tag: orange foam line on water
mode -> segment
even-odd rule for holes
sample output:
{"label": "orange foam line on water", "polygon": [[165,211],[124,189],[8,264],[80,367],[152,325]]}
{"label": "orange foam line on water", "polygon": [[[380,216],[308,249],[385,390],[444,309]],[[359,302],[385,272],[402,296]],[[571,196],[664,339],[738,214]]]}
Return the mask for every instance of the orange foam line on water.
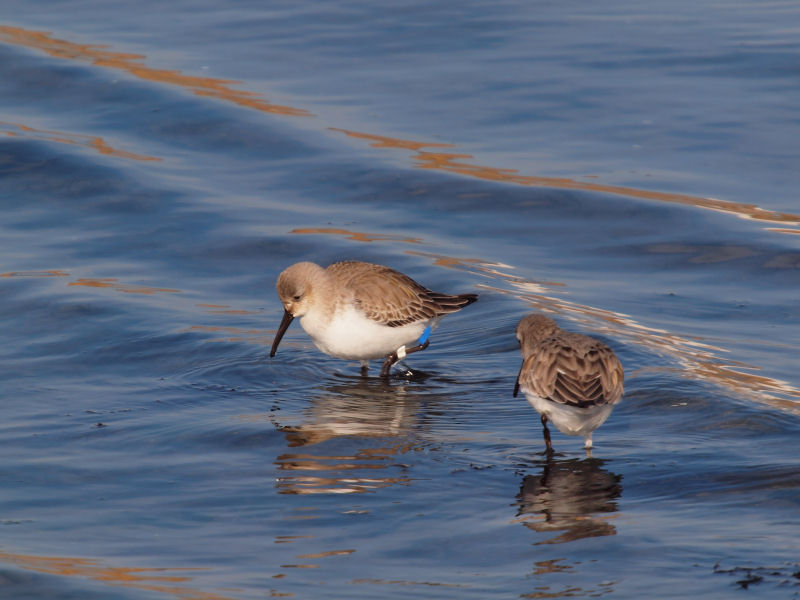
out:
{"label": "orange foam line on water", "polygon": [[[589,191],[690,206],[732,214],[743,218],[800,227],[800,215],[769,210],[750,203],[740,203],[676,193],[663,192],[563,178],[522,175],[515,170],[474,164],[466,161],[473,158],[471,154],[450,152],[428,152],[425,148],[446,149],[455,147],[449,143],[418,141],[365,133],[330,126],[329,130],[357,139],[368,141],[373,148],[408,150],[417,153],[411,157],[418,168],[439,170],[471,177],[520,185]],[[306,110],[273,104],[252,92],[232,89],[230,85],[236,81],[186,75],[177,70],[157,69],[144,64],[145,55],[108,51],[107,46],[95,44],[79,44],[56,38],[46,32],[28,30],[18,27],[0,26],[0,39],[12,44],[37,49],[57,58],[87,62],[98,66],[121,70],[142,79],[184,88],[199,96],[212,97],[256,110],[290,116],[314,116]],[[128,154],[108,148],[100,141],[93,141],[98,151],[123,156]],[[797,234],[799,230],[784,227],[769,229],[774,232]]]}
{"label": "orange foam line on water", "polygon": [[[368,141],[372,147],[413,150],[417,153],[412,157],[418,168],[444,171],[481,179],[529,186],[588,191],[675,204],[679,204],[723,212],[754,220],[800,226],[800,215],[790,213],[773,211],[748,203],[741,203],[677,193],[663,192],[584,181],[568,178],[521,175],[517,170],[493,167],[465,162],[473,158],[471,154],[422,151],[423,148],[434,147],[444,148],[453,146],[449,144],[430,143],[380,136],[343,129],[331,128],[350,137]],[[781,233],[800,233],[800,231],[791,229],[772,229]]]}
{"label": "orange foam line on water", "polygon": [[71,286],[81,286],[95,288],[108,288],[125,293],[142,294],[149,295],[159,293],[180,293],[180,290],[175,289],[151,287],[120,283],[114,278],[81,278],[66,285]]}
{"label": "orange foam line on water", "polygon": [[189,572],[208,571],[208,568],[148,568],[107,566],[96,560],[82,558],[27,555],[5,552],[0,552],[0,561],[34,572],[69,577],[81,577],[112,585],[158,592],[183,600],[231,600],[230,597],[204,591],[181,585],[192,581],[193,577],[186,574],[175,575],[169,574],[175,572],[185,573]]}
{"label": "orange foam line on water", "polygon": [[339,235],[346,236],[351,240],[364,242],[383,241],[397,241],[416,244],[422,243],[422,239],[389,234],[373,234],[362,232],[355,232],[347,229],[331,228],[296,228],[289,233],[298,234],[308,234]]}
{"label": "orange foam line on water", "polygon": [[96,44],[79,44],[56,38],[46,32],[29,30],[17,27],[0,26],[0,37],[7,43],[41,50],[51,56],[61,59],[91,63],[97,66],[119,70],[141,79],[183,88],[199,96],[210,97],[260,111],[290,116],[311,116],[310,112],[300,109],[271,103],[256,93],[232,89],[230,85],[239,82],[214,78],[187,75],[177,70],[158,69],[150,67],[143,63],[146,57],[138,54],[125,53],[108,50],[108,46]]}
{"label": "orange foam line on water", "polygon": [[71,145],[83,146],[95,150],[100,154],[140,161],[161,161],[161,158],[142,155],[116,149],[112,147],[99,136],[93,136],[48,130],[40,130],[23,124],[0,121],[0,133],[4,133],[9,137],[21,137]]}
{"label": "orange foam line on water", "polygon": [[[436,148],[452,148],[453,144],[445,143],[421,142],[390,137],[356,132],[349,130],[332,127],[329,130],[345,134],[349,137],[371,141],[370,147],[381,148],[406,149],[409,150],[419,151],[423,148],[435,147]],[[460,155],[464,157],[470,155]]]}
{"label": "orange foam line on water", "polygon": [[69,276],[69,273],[58,269],[53,270],[33,271],[13,271],[0,274],[0,277],[7,278],[24,278],[28,277],[32,278],[47,277],[62,277]]}

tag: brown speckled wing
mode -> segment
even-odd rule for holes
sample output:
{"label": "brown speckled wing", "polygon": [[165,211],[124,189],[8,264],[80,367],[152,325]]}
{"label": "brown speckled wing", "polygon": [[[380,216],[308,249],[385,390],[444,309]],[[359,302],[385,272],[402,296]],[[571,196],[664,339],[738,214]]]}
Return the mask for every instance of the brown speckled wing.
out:
{"label": "brown speckled wing", "polygon": [[520,385],[523,389],[562,404],[579,407],[609,404],[615,404],[621,399],[624,389],[624,378],[622,366],[613,351],[601,342],[580,334],[562,333],[542,341],[524,361],[519,377]]}
{"label": "brown speckled wing", "polygon": [[335,280],[352,291],[355,305],[363,311],[367,317],[379,323],[392,327],[396,327],[454,312],[476,300],[477,296],[470,294],[454,296],[433,292],[402,273],[385,266],[353,261],[345,261],[331,265],[326,269]]}

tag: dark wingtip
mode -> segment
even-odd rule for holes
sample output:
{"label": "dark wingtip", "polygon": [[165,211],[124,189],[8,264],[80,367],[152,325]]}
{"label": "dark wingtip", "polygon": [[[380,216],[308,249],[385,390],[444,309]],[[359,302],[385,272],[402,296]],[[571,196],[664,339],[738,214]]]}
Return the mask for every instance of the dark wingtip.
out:
{"label": "dark wingtip", "polygon": [[462,306],[467,306],[477,301],[478,299],[478,294],[463,294],[458,296],[460,298],[466,301],[465,302]]}
{"label": "dark wingtip", "polygon": [[436,315],[450,314],[456,312],[478,300],[478,294],[471,294],[450,295],[433,292],[429,292],[429,296],[435,304]]}

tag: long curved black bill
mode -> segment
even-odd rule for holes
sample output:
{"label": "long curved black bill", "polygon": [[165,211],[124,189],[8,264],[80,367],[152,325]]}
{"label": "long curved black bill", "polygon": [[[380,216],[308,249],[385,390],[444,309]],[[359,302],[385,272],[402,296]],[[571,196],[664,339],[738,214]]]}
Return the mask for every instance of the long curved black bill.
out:
{"label": "long curved black bill", "polygon": [[289,311],[285,310],[283,317],[278,329],[272,345],[270,353],[270,357],[274,357],[277,351],[278,346],[281,340],[292,321],[294,317]]}
{"label": "long curved black bill", "polygon": [[513,397],[517,397],[520,388],[519,377],[522,371],[522,366],[524,366],[524,361],[523,359],[523,364],[521,365],[520,370],[516,379],[514,388],[513,393]]}

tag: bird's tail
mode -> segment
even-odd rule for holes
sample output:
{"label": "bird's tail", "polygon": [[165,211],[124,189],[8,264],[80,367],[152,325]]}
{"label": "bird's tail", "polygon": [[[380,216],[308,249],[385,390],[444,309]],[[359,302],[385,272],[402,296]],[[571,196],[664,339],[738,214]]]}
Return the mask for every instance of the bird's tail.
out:
{"label": "bird's tail", "polygon": [[459,310],[477,301],[479,296],[476,294],[469,294],[451,295],[436,293],[431,293],[430,296],[435,301],[438,306],[438,314],[448,314]]}

